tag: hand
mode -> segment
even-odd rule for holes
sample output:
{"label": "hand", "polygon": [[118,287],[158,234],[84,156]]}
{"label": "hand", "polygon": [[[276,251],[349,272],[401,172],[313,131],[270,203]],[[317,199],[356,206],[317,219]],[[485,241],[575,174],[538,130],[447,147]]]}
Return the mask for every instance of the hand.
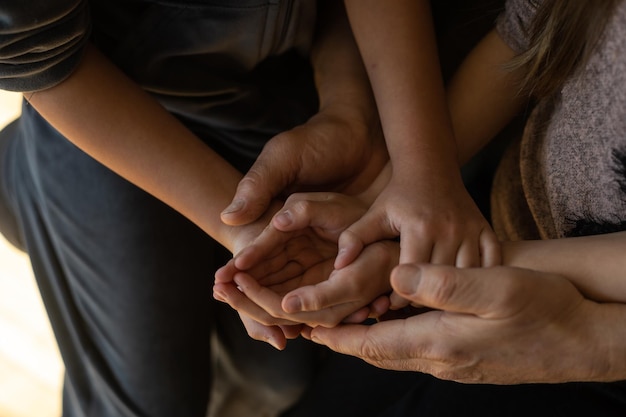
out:
{"label": "hand", "polygon": [[[389,291],[388,273],[397,263],[399,249],[397,243],[383,242],[368,248],[361,260],[338,274],[332,271],[332,262],[336,254],[336,240],[342,230],[365,212],[366,206],[355,198],[333,193],[305,193],[292,195],[272,221],[272,226],[265,229],[252,245],[239,252],[235,258],[216,273],[216,293],[234,307],[268,325],[290,322],[277,320],[281,318],[317,324],[334,325],[348,316],[350,321],[361,322],[371,313],[378,315],[387,311],[388,302],[381,300],[373,304],[371,309],[361,308],[374,298]],[[223,286],[234,281],[252,300],[246,298],[239,291]],[[352,278],[353,274],[366,282],[361,284]],[[324,310],[314,314],[295,314],[313,311]],[[287,294],[281,305],[280,295]],[[241,270],[245,270],[248,274],[237,274]]]}
{"label": "hand", "polygon": [[504,267],[481,269],[457,269],[450,266],[418,265],[400,265],[392,275],[392,285],[395,291],[415,304],[428,306],[440,311],[432,311],[406,319],[381,322],[371,326],[357,325],[343,325],[330,329],[319,327],[311,331],[312,340],[325,345],[338,352],[353,355],[381,368],[426,372],[439,378],[468,383],[516,384],[521,383],[605,380],[617,379],[619,375],[610,375],[614,368],[620,368],[622,380],[625,366],[613,366],[607,361],[621,348],[612,343],[623,331],[612,332],[619,322],[623,324],[624,306],[597,304],[585,299],[573,285],[562,276],[523,269]]}
{"label": "hand", "polygon": [[240,225],[252,222],[265,212],[271,200],[279,195],[306,188],[340,189],[344,192],[354,194],[359,192],[367,187],[386,163],[387,155],[378,120],[374,118],[368,118],[348,106],[331,105],[326,107],[304,124],[274,137],[268,142],[252,167],[240,182],[232,202],[222,213],[222,222],[231,225]]}
{"label": "hand", "polygon": [[[389,305],[379,298],[391,290],[388,277],[391,270],[397,263],[399,248],[395,242],[387,241],[380,241],[366,247],[362,255],[352,264],[341,270],[333,270],[332,265],[334,259],[330,259],[307,270],[302,275],[278,284],[269,285],[245,273],[236,273],[234,277],[238,290],[226,290],[220,286],[220,296],[233,307],[260,322],[267,325],[302,323],[312,327],[319,326],[332,327],[349,318],[348,322],[361,322],[370,316],[380,314],[386,310]],[[376,299],[373,308],[368,306]]]}
{"label": "hand", "polygon": [[[339,238],[339,254],[334,266],[339,269],[352,262],[364,246],[378,239],[400,236],[401,242],[400,263],[428,263],[450,265],[461,267],[492,266],[500,264],[500,252],[499,243],[495,234],[459,180],[457,185],[453,180],[448,185],[435,181],[415,180],[415,175],[401,175],[394,173],[390,181],[378,197],[366,215],[345,230]],[[395,294],[391,294],[392,308],[400,308],[405,306],[406,302]]]}
{"label": "hand", "polygon": [[[237,311],[249,336],[256,340],[265,341],[280,350],[285,348],[287,339],[298,337],[303,326],[301,324],[284,321],[280,323],[270,323],[266,320],[256,320],[250,315],[242,314],[242,311]],[[226,244],[236,253],[241,249],[251,244],[266,227],[271,219],[272,214],[281,206],[279,202],[273,201],[269,209],[261,218],[252,223],[244,226],[230,228]],[[231,260],[221,269],[225,275],[229,274],[234,275],[235,271],[232,266],[234,262]],[[224,297],[219,291],[214,291],[214,298],[225,303],[226,301]],[[226,289],[236,296],[239,292],[235,286],[231,285]],[[254,317],[260,317],[259,313]],[[333,247],[333,254],[335,250]]]}

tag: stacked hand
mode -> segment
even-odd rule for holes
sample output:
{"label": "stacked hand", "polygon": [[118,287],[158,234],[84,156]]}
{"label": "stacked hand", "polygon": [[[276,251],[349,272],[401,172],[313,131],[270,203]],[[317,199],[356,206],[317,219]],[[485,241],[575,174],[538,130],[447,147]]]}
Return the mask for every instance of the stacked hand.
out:
{"label": "stacked hand", "polygon": [[[312,326],[334,326],[342,321],[361,322],[370,315],[379,315],[388,308],[384,298],[370,306],[371,302],[390,290],[388,277],[391,270],[397,263],[400,248],[395,242],[384,241],[368,246],[357,260],[342,270],[333,270],[338,236],[345,227],[365,212],[366,207],[355,198],[333,193],[295,194],[287,200],[285,207],[275,215],[270,226],[265,229],[252,245],[242,250],[226,265],[217,272],[214,291],[216,298],[226,302],[242,314],[266,326],[291,326],[302,323]],[[269,341],[266,333],[260,333],[248,327],[250,336],[271,342],[275,346],[284,346],[284,338],[294,336],[293,326],[282,335],[274,335]]]}
{"label": "stacked hand", "polygon": [[329,328],[317,327],[309,334],[313,341],[326,345],[335,351],[355,356],[381,368],[425,372],[440,378],[468,383],[515,384],[519,383],[606,380],[609,355],[599,354],[598,346],[604,330],[596,324],[609,321],[603,317],[624,306],[598,304],[585,299],[569,281],[561,276],[524,269],[505,267],[459,269],[447,266],[400,265],[393,273],[391,283],[397,293],[413,303],[428,306],[436,310],[401,320],[384,321],[370,326],[351,324]]}

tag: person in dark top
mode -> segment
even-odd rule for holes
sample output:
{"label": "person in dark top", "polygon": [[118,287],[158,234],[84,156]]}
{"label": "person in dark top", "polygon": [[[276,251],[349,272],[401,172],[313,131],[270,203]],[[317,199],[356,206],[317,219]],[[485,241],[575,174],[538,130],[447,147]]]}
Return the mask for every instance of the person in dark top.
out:
{"label": "person in dark top", "polygon": [[[252,0],[168,1],[141,0],[10,0],[0,4],[0,89],[22,92],[25,98],[21,117],[0,133],[0,224],[3,235],[28,253],[66,368],[63,396],[63,416],[204,416],[207,412],[217,416],[276,415],[294,404],[316,376],[332,365],[361,396],[360,380],[379,393],[382,386],[394,391],[397,374],[379,371],[327,353],[302,340],[279,342],[282,352],[248,338],[235,312],[212,301],[211,290],[213,271],[261,231],[278,204],[274,202],[265,216],[247,226],[233,227],[221,223],[220,212],[227,207],[241,177],[265,146],[276,166],[260,193],[286,172],[295,177],[290,185],[305,183],[357,192],[374,177],[387,158],[369,85],[340,3],[303,0],[267,1]],[[387,404],[384,396],[367,396],[369,401],[356,401],[345,392],[343,406],[334,408],[338,414],[359,415]],[[262,337],[276,330],[245,319],[247,327]],[[323,410],[329,398],[316,395]],[[309,154],[323,157],[323,166]]]}

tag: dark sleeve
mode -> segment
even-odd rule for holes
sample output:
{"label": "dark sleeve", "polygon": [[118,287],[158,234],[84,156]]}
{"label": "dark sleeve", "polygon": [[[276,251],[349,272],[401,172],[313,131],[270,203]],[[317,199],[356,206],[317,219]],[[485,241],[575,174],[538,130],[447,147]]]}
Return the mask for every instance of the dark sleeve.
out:
{"label": "dark sleeve", "polygon": [[59,83],[69,76],[78,64],[87,41],[90,29],[88,0],[0,0],[0,89],[21,92],[33,92],[51,87]]}

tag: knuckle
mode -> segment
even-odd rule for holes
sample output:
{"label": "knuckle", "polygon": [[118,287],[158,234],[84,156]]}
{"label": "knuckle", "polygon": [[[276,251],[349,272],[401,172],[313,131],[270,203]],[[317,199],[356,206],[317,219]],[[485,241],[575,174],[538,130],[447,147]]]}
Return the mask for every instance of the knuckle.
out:
{"label": "knuckle", "polygon": [[385,354],[385,350],[375,339],[367,338],[364,339],[359,348],[359,356],[378,363],[383,362],[389,358]]}
{"label": "knuckle", "polygon": [[436,305],[447,304],[457,292],[459,285],[453,270],[445,270],[437,276],[436,279],[432,279],[420,280],[419,286],[416,292],[419,294],[423,294],[432,301]]}
{"label": "knuckle", "polygon": [[432,358],[433,367],[430,373],[441,379],[469,383],[480,383],[486,378],[479,370],[479,360],[475,355],[460,347],[438,344],[434,344],[429,352],[428,357]]}

